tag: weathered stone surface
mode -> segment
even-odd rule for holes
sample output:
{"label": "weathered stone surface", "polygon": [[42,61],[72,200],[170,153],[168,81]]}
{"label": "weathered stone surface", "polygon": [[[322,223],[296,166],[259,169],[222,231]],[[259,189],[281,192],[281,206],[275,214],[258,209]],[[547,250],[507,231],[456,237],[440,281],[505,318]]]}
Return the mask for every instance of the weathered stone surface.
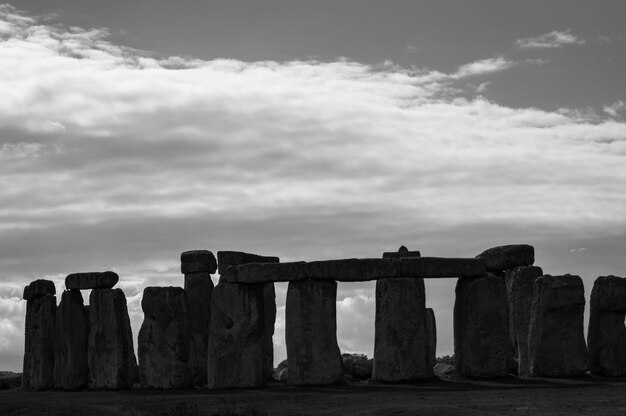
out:
{"label": "weathered stone surface", "polygon": [[270,282],[265,283],[261,283],[263,294],[264,317],[263,318],[265,330],[264,336],[265,336],[264,352],[265,366],[265,375],[266,379],[271,380],[273,377],[273,366],[274,356],[273,337],[277,312],[276,307],[276,296],[274,283]]}
{"label": "weathered stone surface", "polygon": [[588,343],[591,373],[595,375],[611,377],[626,375],[626,328],[624,324],[626,313],[626,279],[614,276],[600,276],[594,283],[590,301],[590,315],[588,333]]}
{"label": "weathered stone surface", "polygon": [[88,358],[90,373],[89,387],[100,389],[122,389],[131,388],[133,383],[137,378],[137,366],[133,346],[133,340],[125,297],[122,289],[93,289],[90,295],[89,317],[90,327],[88,345]]}
{"label": "weathered stone surface", "polygon": [[89,380],[89,372],[87,352],[88,347],[89,321],[84,305],[83,298],[79,290],[68,290],[63,292],[60,303],[57,308],[56,315],[55,358],[54,376],[56,388],[67,390],[79,390],[87,387]]}
{"label": "weathered stone surface", "polygon": [[453,277],[476,277],[483,276],[486,272],[484,261],[481,259],[457,258],[422,257],[418,258],[401,258],[401,270],[402,276],[428,278]]}
{"label": "weathered stone surface", "polygon": [[509,324],[511,341],[516,359],[516,363],[517,373],[519,377],[528,377],[530,374],[528,344],[528,339],[535,280],[544,274],[540,267],[532,266],[521,266],[507,271],[505,275],[505,279],[509,309]]}
{"label": "weathered stone surface", "polygon": [[298,262],[276,263],[248,263],[237,267],[237,272],[226,275],[225,281],[233,283],[249,283],[272,282],[282,282],[296,280],[304,280],[307,278],[306,271],[306,262],[302,261]]}
{"label": "weathered stone surface", "polygon": [[547,377],[566,377],[582,375],[588,369],[588,356],[583,333],[583,316],[585,303],[583,282],[580,277],[571,275],[557,276],[545,275],[536,279],[534,285],[534,295],[529,333],[529,363],[531,375]]}
{"label": "weathered stone surface", "polygon": [[520,244],[516,245],[507,245],[495,247],[486,250],[477,256],[475,257],[484,259],[486,267],[489,271],[503,271],[515,268],[521,266],[531,266],[534,262],[534,247],[526,244]]}
{"label": "weathered stone surface", "polygon": [[376,303],[375,336],[373,371],[372,380],[383,382],[396,382],[426,379],[433,377],[432,368],[429,362],[429,342],[426,324],[425,292],[423,279],[415,278],[391,278],[376,280]]}
{"label": "weathered stone surface", "polygon": [[85,289],[112,288],[119,280],[119,276],[115,273],[111,271],[106,271],[104,272],[96,272],[74,273],[67,276],[65,280],[65,285],[67,289]]}
{"label": "weathered stone surface", "polygon": [[380,278],[401,277],[401,266],[399,260],[387,259],[376,259],[372,258],[360,259],[352,259],[317,261],[307,263],[307,268],[306,272],[309,279],[316,279],[340,281],[345,281],[349,282],[375,280]]}
{"label": "weathered stone surface", "polygon": [[56,307],[56,297],[52,294],[48,293],[40,297],[31,296],[27,303],[25,325],[25,349],[23,371],[22,387],[26,389],[44,390],[54,387],[54,342]]}
{"label": "weathered stone surface", "polygon": [[265,382],[267,365],[266,360],[267,337],[266,332],[266,309],[264,299],[265,284],[252,284],[220,283],[214,288],[212,297],[208,347],[208,385],[210,389],[221,388],[262,386]]}
{"label": "weathered stone surface", "polygon": [[55,283],[49,280],[39,279],[32,282],[25,287],[23,294],[23,299],[28,301],[45,296],[47,294],[56,295]]}
{"label": "weathered stone surface", "polygon": [[185,275],[185,291],[187,295],[190,329],[190,343],[189,364],[191,371],[194,385],[199,386],[204,386],[207,382],[207,365],[208,335],[210,319],[211,299],[214,285],[208,272],[204,272]]}
{"label": "weathered stone surface", "polygon": [[198,273],[200,272],[215,273],[217,269],[217,262],[215,257],[211,251],[205,250],[184,251],[181,255],[181,272],[184,274]]}
{"label": "weathered stone surface", "polygon": [[238,266],[249,263],[279,263],[279,257],[264,256],[236,251],[220,251],[217,253],[218,263],[218,271],[220,275],[227,274],[230,266]]}
{"label": "weathered stone surface", "polygon": [[342,361],[336,338],[336,301],[337,285],[336,281],[317,280],[289,281],[286,304],[286,334],[287,356],[289,372],[289,383],[296,385],[317,385],[338,383],[343,380]]}
{"label": "weathered stone surface", "polygon": [[142,387],[168,389],[189,387],[193,384],[189,365],[190,333],[186,294],[184,289],[179,287],[146,287],[143,292],[142,307],[144,314],[144,319],[138,337],[139,376]]}
{"label": "weathered stone surface", "polygon": [[426,330],[428,342],[428,356],[429,368],[433,368],[436,363],[436,354],[437,338],[436,321],[433,309],[431,308],[426,308]]}
{"label": "weathered stone surface", "polygon": [[504,279],[491,275],[481,277],[458,279],[456,289],[456,297],[454,307],[454,344],[456,373],[463,376],[476,378],[485,377],[499,377],[508,375],[508,364],[510,348],[508,309]]}
{"label": "weathered stone surface", "polygon": [[436,376],[440,378],[445,378],[453,376],[455,373],[455,368],[453,365],[442,363],[437,363],[434,367],[433,371]]}

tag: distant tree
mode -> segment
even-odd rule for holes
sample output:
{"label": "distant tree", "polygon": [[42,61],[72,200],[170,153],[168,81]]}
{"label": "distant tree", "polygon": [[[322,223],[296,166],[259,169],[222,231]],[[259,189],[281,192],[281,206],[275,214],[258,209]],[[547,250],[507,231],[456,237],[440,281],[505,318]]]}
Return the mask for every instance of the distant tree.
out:
{"label": "distant tree", "polygon": [[357,380],[363,380],[371,378],[372,374],[373,360],[368,358],[366,354],[356,354],[344,353],[342,356],[343,363],[342,364],[343,370],[345,375],[348,375]]}
{"label": "distant tree", "polygon": [[455,365],[455,356],[453,353],[450,357],[450,355],[446,355],[441,357],[437,357],[436,359],[436,363],[442,363],[451,365]]}
{"label": "distant tree", "polygon": [[277,367],[277,371],[279,372],[283,369],[289,366],[286,359],[279,363]]}

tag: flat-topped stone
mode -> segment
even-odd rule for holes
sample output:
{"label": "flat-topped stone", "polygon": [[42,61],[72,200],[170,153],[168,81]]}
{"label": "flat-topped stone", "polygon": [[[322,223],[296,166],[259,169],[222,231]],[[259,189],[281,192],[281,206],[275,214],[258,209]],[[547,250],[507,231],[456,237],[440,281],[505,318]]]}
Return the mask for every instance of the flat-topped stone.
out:
{"label": "flat-topped stone", "polygon": [[67,276],[65,280],[65,285],[67,289],[108,289],[113,287],[119,280],[119,276],[115,273],[111,271],[106,271],[104,272],[94,272],[74,273]]}
{"label": "flat-topped stone", "polygon": [[614,312],[626,312],[626,279],[612,275],[608,276],[600,276],[594,283],[591,299],[594,301],[594,305],[599,311]]}
{"label": "flat-topped stone", "polygon": [[401,277],[401,265],[399,260],[387,259],[368,258],[362,259],[352,258],[352,259],[317,261],[307,263],[306,273],[308,279],[314,279],[344,281],[350,282],[376,280],[380,278]]}
{"label": "flat-topped stone", "polygon": [[431,278],[456,277],[477,277],[482,276],[486,273],[484,260],[480,259],[462,258],[419,257],[419,258],[400,258],[402,276],[410,277]]}
{"label": "flat-topped stone", "polygon": [[213,252],[206,250],[193,250],[184,252],[181,255],[181,273],[186,274],[197,273],[202,272],[215,273],[217,269],[217,262]]}
{"label": "flat-topped stone", "polygon": [[218,272],[222,275],[228,272],[230,266],[238,266],[249,263],[279,263],[279,257],[257,255],[244,252],[234,251],[220,251],[217,253],[218,265]]}
{"label": "flat-topped stone", "polygon": [[284,282],[298,280],[303,280],[307,279],[306,270],[306,262],[301,261],[299,262],[275,263],[248,263],[237,267],[237,273],[228,273],[225,278],[225,282],[236,283],[249,283],[272,282]]}
{"label": "flat-topped stone", "polygon": [[515,245],[506,245],[494,247],[486,250],[475,257],[485,259],[485,265],[488,270],[499,272],[515,268],[521,266],[531,266],[534,262],[534,247],[526,244],[519,244]]}
{"label": "flat-topped stone", "polygon": [[44,390],[54,387],[54,367],[55,357],[54,350],[56,306],[56,297],[52,294],[48,293],[40,297],[28,300],[26,307],[25,332],[25,348],[24,355],[22,387],[26,389]]}
{"label": "flat-topped stone", "polygon": [[420,251],[409,251],[405,246],[401,246],[399,250],[396,252],[384,252],[383,254],[383,258],[386,259],[396,259],[408,257],[421,257],[421,255]]}
{"label": "flat-topped stone", "polygon": [[47,294],[55,295],[56,293],[55,285],[52,281],[44,279],[39,279],[32,282],[25,287],[23,294],[23,299],[28,301],[43,297]]}

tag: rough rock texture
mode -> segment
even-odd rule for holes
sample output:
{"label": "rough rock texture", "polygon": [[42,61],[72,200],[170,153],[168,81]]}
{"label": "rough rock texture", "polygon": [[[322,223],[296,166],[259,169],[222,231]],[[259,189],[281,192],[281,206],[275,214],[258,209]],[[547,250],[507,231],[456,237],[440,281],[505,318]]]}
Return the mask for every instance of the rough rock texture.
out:
{"label": "rough rock texture", "polygon": [[90,371],[89,387],[101,389],[122,389],[131,388],[133,383],[137,378],[137,368],[136,359],[133,348],[133,340],[125,297],[122,289],[93,289],[90,295],[89,318],[90,326],[88,346],[88,359]]}
{"label": "rough rock texture", "polygon": [[220,283],[214,288],[211,305],[211,317],[209,331],[208,354],[208,388],[213,389],[218,388],[249,387],[262,386],[265,382],[267,365],[266,360],[267,337],[266,332],[265,284],[250,284]]}
{"label": "rough rock texture", "polygon": [[117,274],[111,271],[106,271],[104,272],[96,272],[76,273],[68,275],[65,280],[65,285],[67,289],[86,289],[111,288],[117,284],[119,277]]}
{"label": "rough rock texture", "polygon": [[48,293],[39,298],[31,298],[27,303],[25,325],[25,347],[22,386],[27,389],[43,390],[54,387],[54,341],[56,306],[56,296]]}
{"label": "rough rock texture", "polygon": [[213,285],[209,272],[189,274],[185,275],[185,290],[187,297],[189,315],[190,333],[190,341],[189,364],[191,371],[194,385],[199,386],[204,386],[207,382],[207,365],[208,335],[210,319],[211,300],[213,289]]}
{"label": "rough rock texture", "polygon": [[500,272],[522,266],[531,266],[534,262],[534,247],[526,244],[520,244],[518,245],[507,245],[495,247],[486,250],[477,256],[475,257],[484,259],[486,267],[490,271]]}
{"label": "rough rock texture", "polygon": [[217,262],[215,257],[211,251],[205,250],[195,250],[193,251],[186,251],[181,254],[181,273],[186,274],[205,272],[210,274],[216,272],[217,268]]}
{"label": "rough rock texture", "polygon": [[453,365],[442,363],[437,363],[434,367],[433,371],[436,376],[440,378],[446,378],[454,375],[455,373],[455,368]]}
{"label": "rough rock texture", "polygon": [[337,383],[343,380],[342,360],[336,337],[336,303],[337,283],[333,281],[319,280],[289,282],[286,303],[286,339],[289,375],[289,383],[296,385],[316,385]]}
{"label": "rough rock texture", "polygon": [[79,390],[88,386],[89,378],[89,372],[87,352],[88,346],[89,324],[88,316],[84,306],[83,298],[79,290],[69,290],[63,292],[60,303],[56,311],[55,361],[54,373],[55,387],[66,390]]}
{"label": "rough rock texture", "polygon": [[280,282],[296,280],[304,280],[307,278],[306,271],[306,262],[301,261],[299,262],[275,263],[250,263],[238,266],[236,273],[227,274],[225,279],[227,282],[238,283]]}
{"label": "rough rock texture", "polygon": [[545,275],[535,280],[534,289],[534,296],[529,333],[529,363],[531,375],[547,377],[566,377],[582,375],[588,369],[588,356],[583,333],[583,316],[585,303],[583,282],[580,277],[571,275],[557,276]]}
{"label": "rough rock texture", "polygon": [[486,272],[484,261],[480,259],[452,258],[424,257],[419,258],[401,258],[401,272],[402,276],[411,277],[432,278],[449,277],[476,277],[483,276]]}
{"label": "rough rock texture", "polygon": [[190,338],[189,315],[185,290],[179,287],[148,287],[144,289],[141,305],[144,313],[144,320],[138,337],[139,376],[142,387],[169,389],[176,388],[186,388],[192,386],[192,379],[189,363]]}
{"label": "rough rock texture", "polygon": [[28,301],[33,299],[40,298],[47,294],[56,295],[55,283],[49,280],[39,279],[32,282],[25,287],[23,294],[23,299]]}
{"label": "rough rock texture", "polygon": [[421,257],[421,253],[418,251],[409,251],[405,246],[401,246],[397,252],[384,252],[383,254],[383,258],[392,259],[402,258],[407,257]]}
{"label": "rough rock texture", "polygon": [[488,275],[483,277],[458,279],[456,290],[456,297],[454,307],[454,347],[456,361],[455,365],[457,374],[467,377],[499,377],[508,375],[508,364],[510,348],[508,309],[504,279],[498,276]]}
{"label": "rough rock texture", "polygon": [[263,294],[265,337],[264,351],[265,369],[265,375],[266,379],[271,380],[273,377],[273,363],[274,359],[273,338],[277,311],[276,308],[276,296],[274,283],[269,282],[267,283],[261,283]]}
{"label": "rough rock texture", "polygon": [[429,341],[426,323],[425,292],[423,279],[413,278],[391,278],[376,280],[376,303],[375,336],[373,371],[372,380],[383,382],[396,382],[426,379],[433,377],[432,368],[429,362]]}
{"label": "rough rock texture", "polygon": [[588,343],[591,373],[595,375],[612,377],[626,375],[626,328],[624,324],[626,313],[626,279],[614,276],[600,276],[594,283],[590,301],[590,315],[588,333]]}
{"label": "rough rock texture", "polygon": [[431,369],[435,366],[436,362],[437,331],[436,328],[436,321],[433,309],[431,308],[426,308],[426,330],[428,342],[428,362]]}
{"label": "rough rock texture", "polygon": [[397,277],[401,277],[401,266],[399,260],[385,259],[376,259],[372,258],[360,259],[352,259],[317,261],[307,263],[306,274],[309,279],[320,279],[338,281],[346,281],[350,282],[374,280],[381,278]]}
{"label": "rough rock texture", "polygon": [[220,275],[225,275],[229,273],[229,268],[233,266],[238,266],[249,263],[279,263],[279,257],[264,256],[235,251],[220,251],[217,253],[218,265],[218,271]]}
{"label": "rough rock texture", "polygon": [[530,374],[528,344],[528,339],[535,280],[544,274],[540,267],[532,266],[522,266],[506,272],[505,277],[509,310],[509,321],[511,341],[516,359],[516,365],[518,377],[528,377]]}

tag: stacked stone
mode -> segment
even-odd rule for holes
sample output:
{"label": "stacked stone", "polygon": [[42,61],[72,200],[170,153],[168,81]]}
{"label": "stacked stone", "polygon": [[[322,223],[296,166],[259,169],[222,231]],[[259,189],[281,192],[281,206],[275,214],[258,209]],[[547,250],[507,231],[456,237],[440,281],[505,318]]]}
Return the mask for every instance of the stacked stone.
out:
{"label": "stacked stone", "polygon": [[590,316],[588,334],[588,343],[591,373],[600,376],[613,377],[626,375],[626,329],[624,325],[624,321],[626,314],[626,279],[614,276],[601,276],[594,283],[590,301]]}
{"label": "stacked stone", "polygon": [[[377,279],[376,284],[376,298],[375,341],[372,380],[380,382],[402,382],[427,379],[433,377],[433,371],[430,358],[431,349],[425,304],[425,295],[424,280],[419,278],[404,277]],[[382,258],[395,258],[420,257],[420,251],[409,252],[407,248],[403,246],[395,253],[384,253]]]}
{"label": "stacked stone", "polygon": [[547,377],[572,377],[584,374],[588,367],[588,356],[583,333],[583,318],[585,302],[583,281],[579,276],[568,275],[556,276],[545,275],[536,279],[534,285],[534,295],[529,332],[529,366],[531,375]]}
{"label": "stacked stone", "polygon": [[276,257],[266,257],[242,252],[220,251],[218,255],[220,282],[213,291],[211,306],[208,347],[208,388],[252,387],[264,385],[267,378],[273,377],[273,346],[272,339],[276,314],[275,291],[273,282],[257,283],[237,283],[237,266],[250,263],[276,263],[280,260]]}
{"label": "stacked stone", "polygon": [[42,390],[54,388],[54,364],[55,358],[54,347],[56,304],[56,290],[53,282],[48,280],[40,279],[32,282],[24,288],[23,298],[27,301],[25,325],[25,351],[24,355],[22,387],[28,389]]}
{"label": "stacked stone", "polygon": [[212,292],[214,287],[210,276],[217,271],[217,262],[212,252],[205,250],[186,251],[181,254],[181,271],[184,275],[184,289],[187,295],[190,335],[189,365],[194,386],[202,386],[207,384],[207,369],[208,335],[209,330]]}

